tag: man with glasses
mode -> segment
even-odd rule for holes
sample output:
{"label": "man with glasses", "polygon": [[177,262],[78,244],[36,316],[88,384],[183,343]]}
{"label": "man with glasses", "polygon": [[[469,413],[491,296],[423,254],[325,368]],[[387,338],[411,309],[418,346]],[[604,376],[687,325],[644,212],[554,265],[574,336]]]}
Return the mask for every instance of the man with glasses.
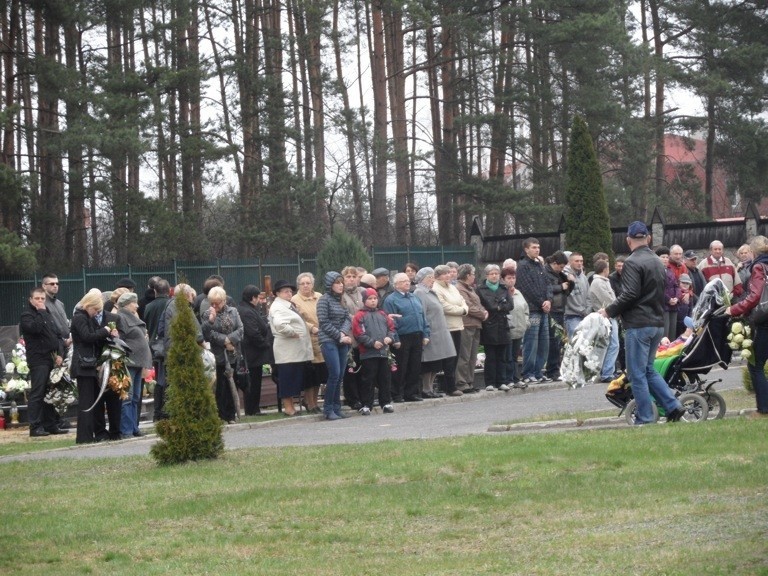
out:
{"label": "man with glasses", "polygon": [[59,333],[63,337],[66,348],[71,345],[70,329],[65,306],[57,297],[60,285],[57,275],[52,273],[48,273],[43,276],[42,282],[42,286],[46,296],[45,302],[45,306],[48,311],[53,317]]}

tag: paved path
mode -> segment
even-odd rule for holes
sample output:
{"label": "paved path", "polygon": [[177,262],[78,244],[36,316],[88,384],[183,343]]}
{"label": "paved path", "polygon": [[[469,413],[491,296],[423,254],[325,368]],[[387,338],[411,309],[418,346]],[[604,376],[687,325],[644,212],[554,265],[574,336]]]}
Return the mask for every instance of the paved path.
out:
{"label": "paved path", "polygon": [[[494,392],[395,405],[396,413],[384,414],[377,410],[368,418],[355,414],[343,420],[328,422],[317,416],[310,416],[259,423],[252,423],[227,426],[224,433],[225,448],[230,449],[244,448],[368,443],[383,440],[403,440],[486,434],[490,425],[516,420],[526,419],[543,415],[614,408],[604,397],[605,384],[595,384],[579,389],[569,389],[559,382],[530,388],[526,391]],[[55,458],[87,458],[147,455],[152,444],[158,439],[155,435],[146,438],[81,446],[5,457],[0,457],[0,463],[16,460],[41,460]],[[719,390],[741,387],[741,368],[735,364],[729,371],[716,370],[711,373],[711,379],[722,378],[723,382],[714,386]]]}

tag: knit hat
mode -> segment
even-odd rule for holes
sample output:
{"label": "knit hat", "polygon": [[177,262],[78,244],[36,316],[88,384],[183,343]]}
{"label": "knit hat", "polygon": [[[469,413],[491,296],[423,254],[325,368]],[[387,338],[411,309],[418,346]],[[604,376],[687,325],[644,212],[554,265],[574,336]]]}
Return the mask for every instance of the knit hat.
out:
{"label": "knit hat", "polygon": [[125,277],[117,281],[116,288],[124,287],[131,290],[135,290],[136,284],[131,278]]}
{"label": "knit hat", "polygon": [[126,306],[132,302],[138,302],[138,298],[136,293],[132,292],[127,292],[122,294],[119,298],[117,302],[118,308],[122,308]]}
{"label": "knit hat", "polygon": [[679,281],[681,283],[692,284],[691,278],[687,273],[686,275],[685,273],[680,276]]}
{"label": "knit hat", "polygon": [[424,267],[419,270],[415,277],[415,281],[420,284],[426,277],[430,275],[434,275],[434,269],[430,267]]}
{"label": "knit hat", "polygon": [[366,300],[371,297],[375,297],[378,298],[378,294],[376,290],[372,288],[366,288],[364,292],[364,300]]}

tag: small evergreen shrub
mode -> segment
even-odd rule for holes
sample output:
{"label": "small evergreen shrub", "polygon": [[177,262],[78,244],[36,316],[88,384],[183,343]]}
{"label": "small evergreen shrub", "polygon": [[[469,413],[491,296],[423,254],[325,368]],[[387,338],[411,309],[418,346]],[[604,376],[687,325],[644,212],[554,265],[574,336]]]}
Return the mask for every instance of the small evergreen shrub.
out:
{"label": "small evergreen shrub", "polygon": [[[751,394],[755,394],[754,387],[752,381],[751,376],[747,367],[743,367],[742,370],[742,380],[744,387],[747,392]],[[768,362],[763,369],[768,377]]]}
{"label": "small evergreen shrub", "polygon": [[170,326],[171,344],[167,354],[165,367],[168,386],[166,409],[170,417],[157,423],[156,428],[161,440],[151,448],[151,454],[159,464],[175,464],[193,460],[212,459],[218,457],[223,449],[222,425],[218,415],[214,396],[205,377],[200,348],[196,341],[198,329],[192,310],[183,294],[177,294],[175,302],[177,312]]}
{"label": "small evergreen shrub", "polygon": [[326,273],[330,271],[340,272],[345,266],[360,266],[371,272],[372,261],[365,247],[359,239],[343,229],[336,228],[333,233],[327,240],[317,255],[317,283],[321,292],[325,292],[322,282]]}

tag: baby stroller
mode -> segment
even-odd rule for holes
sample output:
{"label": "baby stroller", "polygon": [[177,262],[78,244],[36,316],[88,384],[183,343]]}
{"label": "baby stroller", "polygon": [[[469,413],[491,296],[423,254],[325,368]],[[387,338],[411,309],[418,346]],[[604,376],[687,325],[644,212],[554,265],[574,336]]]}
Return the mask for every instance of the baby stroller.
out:
{"label": "baby stroller", "polygon": [[[686,413],[681,420],[687,422],[697,422],[712,418],[723,418],[726,409],[725,401],[712,387],[723,379],[708,381],[701,378],[715,366],[727,367],[731,359],[732,351],[727,343],[728,319],[724,314],[727,290],[720,279],[714,279],[706,285],[692,314],[691,334],[678,349],[672,348],[673,354],[657,358],[653,366],[675,392]],[[627,377],[623,374],[610,383],[605,397],[613,404],[620,408],[629,423],[634,423],[636,406]],[[654,402],[654,417],[664,416],[664,410]]]}

